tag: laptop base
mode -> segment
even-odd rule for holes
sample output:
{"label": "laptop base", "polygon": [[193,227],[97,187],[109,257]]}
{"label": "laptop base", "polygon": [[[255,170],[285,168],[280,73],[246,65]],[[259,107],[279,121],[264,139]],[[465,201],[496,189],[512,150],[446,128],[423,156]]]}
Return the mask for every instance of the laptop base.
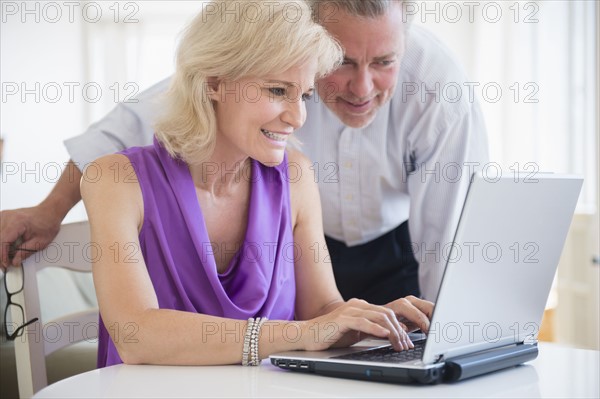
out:
{"label": "laptop base", "polygon": [[313,373],[330,377],[375,381],[393,383],[404,383],[435,384],[443,381],[444,365],[423,369],[395,368],[390,367],[378,368],[378,366],[347,363],[338,363],[315,361],[309,360],[298,362],[300,361],[280,358],[271,358],[272,364],[283,369],[296,371]]}
{"label": "laptop base", "polygon": [[380,367],[376,365],[310,360],[304,360],[281,358],[271,358],[271,363],[275,366],[288,370],[313,373],[326,376],[341,378],[366,380],[393,383],[434,384],[444,382],[454,382],[470,378],[506,368],[513,367],[536,358],[538,353],[537,343],[533,345],[518,344],[455,358],[449,361],[425,368]]}

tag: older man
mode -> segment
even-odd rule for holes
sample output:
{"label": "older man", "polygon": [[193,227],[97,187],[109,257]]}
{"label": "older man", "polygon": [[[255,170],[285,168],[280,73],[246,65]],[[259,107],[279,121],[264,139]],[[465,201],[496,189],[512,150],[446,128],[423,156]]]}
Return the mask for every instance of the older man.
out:
{"label": "older man", "polygon": [[[445,256],[454,231],[471,172],[487,160],[487,141],[481,112],[471,96],[441,92],[440,87],[465,87],[466,78],[447,51],[431,34],[416,26],[409,27],[401,1],[377,0],[320,0],[313,5],[315,17],[342,45],[345,51],[344,65],[318,83],[318,96],[307,102],[307,122],[296,134],[303,143],[302,150],[313,162],[312,172],[319,184],[323,209],[323,217],[328,249],[315,246],[312,253],[300,256],[330,257],[339,289],[345,298],[358,297],[379,305],[412,293],[435,301],[445,263]],[[37,207],[1,212],[2,264],[9,265],[9,244],[21,236],[23,240],[22,248],[37,248],[47,245],[55,235],[64,216],[80,200],[79,182],[84,166],[99,156],[132,146],[151,144],[158,95],[168,88],[168,79],[141,94],[137,103],[121,104],[83,134],[65,142],[73,160],[47,199]],[[17,250],[11,263],[18,264],[26,252]]]}

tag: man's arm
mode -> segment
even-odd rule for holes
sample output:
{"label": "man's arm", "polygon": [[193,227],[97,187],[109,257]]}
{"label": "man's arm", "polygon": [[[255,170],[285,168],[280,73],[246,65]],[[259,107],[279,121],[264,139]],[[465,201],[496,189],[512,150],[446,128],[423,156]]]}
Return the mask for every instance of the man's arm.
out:
{"label": "man's arm", "polygon": [[18,248],[38,250],[46,247],[54,238],[58,232],[62,221],[71,208],[77,204],[81,198],[79,185],[82,174],[75,164],[70,160],[58,181],[46,199],[37,206],[12,210],[8,210],[0,212],[1,258],[1,266],[3,270],[10,265],[18,265],[32,252],[15,250],[14,257],[9,259],[10,246],[21,236],[22,242]]}

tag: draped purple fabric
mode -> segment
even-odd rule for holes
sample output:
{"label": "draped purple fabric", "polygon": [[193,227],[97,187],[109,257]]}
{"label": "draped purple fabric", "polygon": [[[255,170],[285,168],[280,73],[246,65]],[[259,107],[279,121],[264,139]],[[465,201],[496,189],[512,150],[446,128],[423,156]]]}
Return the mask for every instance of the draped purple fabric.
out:
{"label": "draped purple fabric", "polygon": [[[155,138],[153,146],[132,148],[121,152],[130,159],[142,190],[144,205],[144,221],[139,237],[142,253],[161,309],[171,309],[244,320],[250,317],[265,317],[278,320],[291,320],[294,316],[295,288],[294,269],[294,245],[292,232],[287,158],[277,167],[267,167],[252,159],[251,176],[251,189],[246,236],[224,274],[218,273],[203,215],[187,164],[171,157]],[[98,360],[98,368],[122,362],[104,324],[100,318]],[[131,326],[132,336],[119,339],[135,339],[135,326]]]}

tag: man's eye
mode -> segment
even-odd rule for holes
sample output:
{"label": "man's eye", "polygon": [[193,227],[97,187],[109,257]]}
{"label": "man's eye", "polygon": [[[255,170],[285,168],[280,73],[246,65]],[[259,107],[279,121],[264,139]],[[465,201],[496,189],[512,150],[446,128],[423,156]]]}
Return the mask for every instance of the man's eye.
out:
{"label": "man's eye", "polygon": [[272,87],[274,88],[269,88],[270,93],[271,93],[276,96],[283,96],[286,94],[286,90],[284,88],[276,87]]}
{"label": "man's eye", "polygon": [[306,93],[302,95],[302,100],[304,101],[308,101],[313,98],[313,93]]}
{"label": "man's eye", "polygon": [[388,66],[394,63],[394,60],[382,60],[384,61],[379,61],[378,64],[382,66]]}

